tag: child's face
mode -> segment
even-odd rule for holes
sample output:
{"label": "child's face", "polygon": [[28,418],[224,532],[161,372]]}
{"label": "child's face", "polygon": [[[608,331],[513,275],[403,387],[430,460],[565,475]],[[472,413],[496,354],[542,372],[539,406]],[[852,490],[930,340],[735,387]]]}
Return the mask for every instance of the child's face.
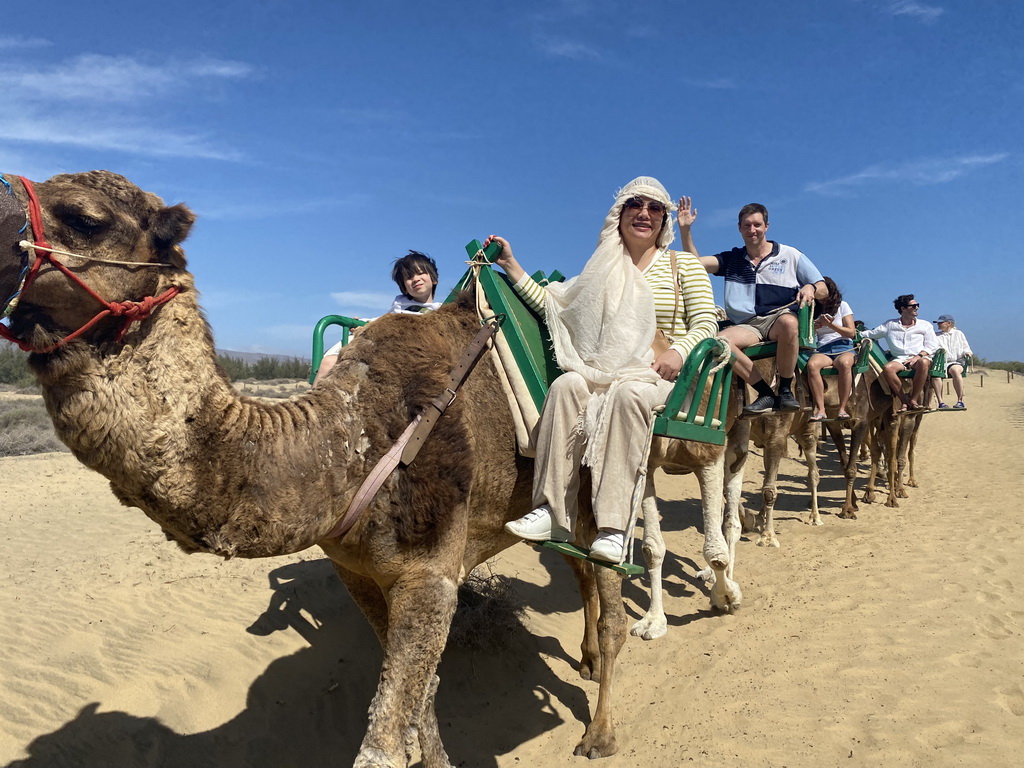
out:
{"label": "child's face", "polygon": [[410,277],[405,280],[405,293],[415,301],[421,303],[426,303],[430,301],[434,292],[434,285],[429,274],[425,272],[419,272]]}

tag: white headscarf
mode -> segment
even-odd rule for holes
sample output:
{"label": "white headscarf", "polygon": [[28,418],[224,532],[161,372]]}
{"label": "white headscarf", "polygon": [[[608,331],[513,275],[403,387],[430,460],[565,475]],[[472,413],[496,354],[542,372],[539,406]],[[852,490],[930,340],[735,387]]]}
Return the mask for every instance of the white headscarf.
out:
{"label": "white headscarf", "polygon": [[563,283],[549,284],[546,289],[546,320],[551,334],[557,362],[563,370],[579,373],[597,389],[596,395],[587,408],[586,429],[589,440],[585,463],[593,452],[601,452],[608,418],[603,412],[603,404],[610,389],[623,380],[658,381],[661,377],[649,367],[653,361],[651,346],[656,330],[654,296],[644,277],[631,260],[618,229],[624,202],[635,195],[662,202],[666,207],[666,217],[657,241],[659,248],[667,248],[674,238],[671,215],[675,208],[665,187],[653,177],[641,176],[619,189],[604,222],[595,251],[578,276]]}

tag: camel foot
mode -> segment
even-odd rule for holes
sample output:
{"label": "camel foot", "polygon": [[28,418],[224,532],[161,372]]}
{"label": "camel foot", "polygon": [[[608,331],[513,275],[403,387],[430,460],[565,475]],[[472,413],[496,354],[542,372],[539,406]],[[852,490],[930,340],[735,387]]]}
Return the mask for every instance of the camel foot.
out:
{"label": "camel foot", "polygon": [[574,756],[584,756],[590,759],[598,759],[612,755],[617,752],[617,746],[614,734],[599,733],[591,736],[589,726],[582,739],[574,750]]}
{"label": "camel foot", "polygon": [[723,574],[716,578],[710,595],[712,607],[725,613],[732,613],[740,607],[742,602],[742,593],[738,584]]}
{"label": "camel foot", "polygon": [[904,484],[909,487],[915,488],[919,487],[918,482],[913,478],[909,478]]}
{"label": "camel foot", "polygon": [[875,492],[871,491],[865,491],[862,497],[862,501],[865,503],[870,504],[875,502]]}
{"label": "camel foot", "polygon": [[899,504],[896,498],[895,493],[889,496],[884,504],[885,507],[894,508],[899,508]]}
{"label": "camel foot", "polygon": [[587,681],[600,682],[600,668],[599,663],[583,659],[580,664],[579,669],[580,678]]}
{"label": "camel foot", "polygon": [[695,574],[695,577],[702,580],[709,585],[713,584],[716,578],[714,570],[710,566],[701,570]]}
{"label": "camel foot", "polygon": [[820,526],[824,524],[820,517],[820,514],[813,514],[808,521],[808,524],[814,526]]}
{"label": "camel foot", "polygon": [[757,546],[780,548],[780,544],[774,533],[765,531],[756,542]]}
{"label": "camel foot", "polygon": [[844,508],[838,515],[839,518],[844,519],[855,520],[857,519],[856,510],[855,508]]}
{"label": "camel foot", "polygon": [[741,523],[741,529],[743,533],[749,533],[756,530],[757,522],[757,517],[754,513],[748,512],[743,506],[740,509],[739,515]]}
{"label": "camel foot", "polygon": [[908,492],[903,488],[898,488],[895,493],[896,498],[909,498]]}
{"label": "camel foot", "polygon": [[646,641],[657,639],[664,636],[667,632],[667,619],[664,613],[657,615],[653,615],[649,612],[639,621],[634,624],[630,630],[630,634],[641,638]]}

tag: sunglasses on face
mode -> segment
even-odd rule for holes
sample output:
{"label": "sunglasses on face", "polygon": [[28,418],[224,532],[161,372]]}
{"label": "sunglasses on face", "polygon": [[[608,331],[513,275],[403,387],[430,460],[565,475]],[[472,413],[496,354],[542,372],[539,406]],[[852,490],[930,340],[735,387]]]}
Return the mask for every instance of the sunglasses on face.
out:
{"label": "sunglasses on face", "polygon": [[918,303],[914,303],[916,304],[910,304],[906,305],[907,308],[914,309],[919,309],[921,305]]}
{"label": "sunglasses on face", "polygon": [[647,200],[637,197],[633,197],[626,200],[623,205],[624,209],[639,211],[646,207],[651,214],[656,215],[664,215],[667,209],[666,205],[661,202],[653,200]]}

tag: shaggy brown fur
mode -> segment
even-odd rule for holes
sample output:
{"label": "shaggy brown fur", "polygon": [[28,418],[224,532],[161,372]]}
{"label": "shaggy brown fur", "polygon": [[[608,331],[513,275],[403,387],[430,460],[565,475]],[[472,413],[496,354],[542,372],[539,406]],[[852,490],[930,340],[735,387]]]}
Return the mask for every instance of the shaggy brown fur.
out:
{"label": "shaggy brown fur", "polygon": [[[81,461],[106,476],[119,499],[146,512],[185,551],[252,558],[285,554],[317,545],[323,548],[380,639],[386,657],[356,766],[404,766],[409,737],[416,732],[425,768],[448,767],[434,712],[435,673],[455,607],[457,587],[475,566],[516,541],[502,525],[529,510],[532,463],[516,454],[511,416],[490,361],[481,362],[412,465],[394,472],[350,532],[341,541],[324,539],[346,509],[362,479],[427,401],[442,390],[446,377],[479,326],[474,313],[465,303],[416,318],[391,314],[366,327],[316,389],[288,402],[269,404],[238,395],[216,364],[213,342],[178,244],[187,236],[193,217],[185,206],[168,207],[115,173],[94,172],[55,178],[37,186],[48,238],[54,247],[94,257],[172,265],[165,269],[121,267],[74,259],[77,273],[106,300],[138,300],[177,285],[182,293],[115,343],[121,320],[100,323],[79,341],[30,359],[59,435]],[[580,675],[601,681],[597,710],[575,752],[591,758],[616,752],[610,700],[615,658],[626,636],[620,576],[573,559],[587,615]],[[56,270],[43,269],[12,318],[12,331],[38,348],[89,321],[97,304]],[[18,265],[0,262],[0,292],[12,289]],[[582,504],[583,536],[593,526]]]}

